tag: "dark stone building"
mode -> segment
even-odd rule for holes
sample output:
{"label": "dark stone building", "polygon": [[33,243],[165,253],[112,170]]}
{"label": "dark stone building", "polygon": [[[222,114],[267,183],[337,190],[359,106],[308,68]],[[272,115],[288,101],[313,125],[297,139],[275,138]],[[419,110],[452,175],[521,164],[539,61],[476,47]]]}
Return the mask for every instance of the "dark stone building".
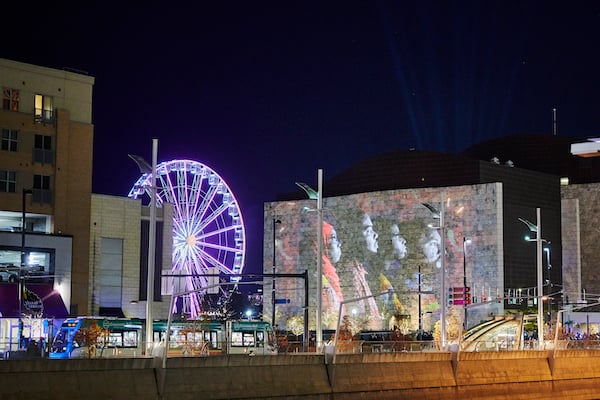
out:
{"label": "dark stone building", "polygon": [[[503,210],[504,276],[505,296],[509,290],[536,286],[536,244],[525,239],[526,235],[535,236],[520,219],[524,219],[536,224],[536,207],[541,209],[540,225],[544,246],[543,259],[545,293],[557,293],[562,289],[564,267],[571,293],[562,298],[561,293],[556,296],[558,302],[575,301],[588,286],[588,293],[600,293],[600,280],[596,278],[595,265],[600,265],[600,257],[591,245],[600,241],[600,229],[597,222],[600,212],[594,201],[600,188],[600,159],[576,157],[570,153],[571,144],[584,141],[578,138],[548,135],[514,135],[477,144],[458,155],[414,150],[391,152],[367,159],[353,166],[323,183],[324,198],[370,192],[410,188],[445,187],[500,182],[502,186]],[[280,194],[278,201],[305,199],[304,192]],[[561,189],[563,198],[572,201],[565,206],[561,205]],[[567,248],[563,248],[563,238],[566,234],[568,242]],[[573,199],[577,199],[577,208],[573,209]]]}

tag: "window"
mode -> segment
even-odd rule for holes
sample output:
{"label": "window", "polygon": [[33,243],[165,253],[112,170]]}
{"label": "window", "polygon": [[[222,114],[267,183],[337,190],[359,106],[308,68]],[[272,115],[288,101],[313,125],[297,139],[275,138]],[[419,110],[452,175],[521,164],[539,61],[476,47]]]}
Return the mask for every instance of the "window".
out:
{"label": "window", "polygon": [[231,331],[231,346],[236,347],[254,347],[255,343],[254,332],[247,332]]}
{"label": "window", "polygon": [[12,193],[16,192],[16,171],[0,171],[0,192],[10,192]]}
{"label": "window", "polygon": [[232,332],[231,335],[231,346],[240,347],[238,346],[243,346],[242,332]]}
{"label": "window", "polygon": [[7,88],[3,88],[3,109],[8,110],[14,111],[18,111],[19,101],[19,91],[15,89]]}
{"label": "window", "polygon": [[46,204],[52,204],[52,193],[50,189],[50,176],[42,175],[33,175],[33,186],[32,201],[39,203]]}
{"label": "window", "polygon": [[34,175],[34,182],[33,187],[34,189],[49,190],[50,188],[50,176],[42,175]]}
{"label": "window", "polygon": [[38,162],[44,164],[53,164],[52,138],[51,136],[46,135],[36,134],[34,137],[34,141],[33,162]]}
{"label": "window", "polygon": [[123,239],[107,238],[103,237],[101,240],[101,267],[97,273],[95,285],[99,290],[99,293],[95,293],[99,301],[100,307],[110,307],[121,308],[122,293],[123,259]]}
{"label": "window", "polygon": [[[36,249],[26,248],[24,260],[25,264],[22,269],[22,273],[29,283],[52,283],[54,271],[54,250]],[[6,247],[0,246],[0,282],[13,282],[16,274],[18,277],[19,267],[21,264],[21,250],[13,250]]]}
{"label": "window", "polygon": [[36,149],[51,150],[52,138],[51,136],[43,135],[36,134],[35,137],[34,142],[34,146]]}
{"label": "window", "polygon": [[15,152],[17,151],[18,135],[18,131],[2,128],[1,150]]}
{"label": "window", "polygon": [[48,122],[53,120],[53,98],[49,96],[39,95],[35,95],[35,118],[36,122]]}

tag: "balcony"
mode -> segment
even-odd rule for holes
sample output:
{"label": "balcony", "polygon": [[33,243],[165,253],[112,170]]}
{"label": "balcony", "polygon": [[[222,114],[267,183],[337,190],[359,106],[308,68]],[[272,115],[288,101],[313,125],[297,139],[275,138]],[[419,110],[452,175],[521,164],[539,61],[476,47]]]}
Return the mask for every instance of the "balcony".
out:
{"label": "balcony", "polygon": [[52,109],[45,109],[35,108],[34,111],[34,123],[45,124],[54,124],[56,121],[56,114],[54,110]]}

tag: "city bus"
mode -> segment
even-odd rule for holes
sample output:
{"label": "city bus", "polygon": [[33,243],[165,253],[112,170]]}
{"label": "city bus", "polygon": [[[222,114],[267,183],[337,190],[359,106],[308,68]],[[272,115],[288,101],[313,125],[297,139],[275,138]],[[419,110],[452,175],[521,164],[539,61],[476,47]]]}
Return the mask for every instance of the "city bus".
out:
{"label": "city bus", "polygon": [[[224,321],[217,320],[207,321],[192,320],[171,322],[168,356],[204,356],[226,354],[271,355],[277,353],[275,334],[271,326],[268,322],[246,320]],[[78,317],[65,320],[55,336],[50,348],[49,357],[55,359],[93,357],[134,357],[144,352],[145,322],[141,319],[102,317]],[[161,349],[166,340],[167,321],[154,321],[153,326],[154,349]],[[96,325],[101,329],[101,334],[91,350],[83,334],[86,330]],[[153,354],[161,353],[153,350]]]}

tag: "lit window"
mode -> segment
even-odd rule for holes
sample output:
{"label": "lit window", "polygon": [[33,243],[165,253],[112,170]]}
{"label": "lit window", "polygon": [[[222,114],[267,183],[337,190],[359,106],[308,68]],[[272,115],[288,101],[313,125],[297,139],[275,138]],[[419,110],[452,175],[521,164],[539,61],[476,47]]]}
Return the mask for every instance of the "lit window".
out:
{"label": "lit window", "polygon": [[49,96],[39,95],[35,95],[35,113],[36,121],[45,122],[53,120],[53,98]]}
{"label": "lit window", "polygon": [[16,152],[17,151],[18,135],[18,131],[14,130],[6,129],[2,128],[1,150]]}
{"label": "lit window", "polygon": [[16,192],[16,171],[0,171],[0,192],[10,192],[12,193]]}
{"label": "lit window", "polygon": [[14,111],[18,111],[19,103],[19,91],[15,89],[7,88],[3,88],[3,109],[8,110]]}
{"label": "lit window", "polygon": [[246,346],[253,346],[255,345],[255,341],[253,332],[249,332],[249,333],[244,332],[243,335],[243,345]]}
{"label": "lit window", "polygon": [[231,346],[243,346],[242,332],[232,332],[231,335]]}

